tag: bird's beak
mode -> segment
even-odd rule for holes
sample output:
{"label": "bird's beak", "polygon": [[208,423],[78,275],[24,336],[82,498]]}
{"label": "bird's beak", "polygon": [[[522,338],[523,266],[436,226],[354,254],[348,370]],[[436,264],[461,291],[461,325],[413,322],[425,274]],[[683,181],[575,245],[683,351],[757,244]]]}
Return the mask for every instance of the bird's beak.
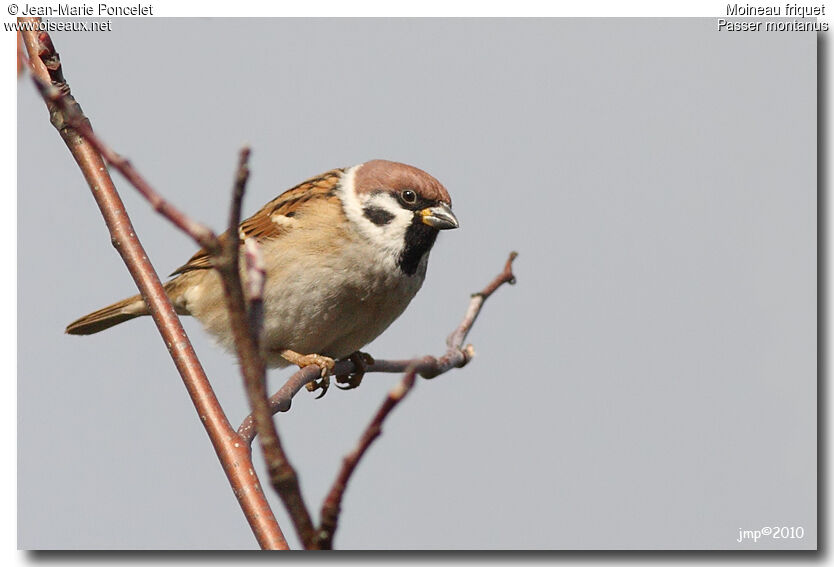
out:
{"label": "bird's beak", "polygon": [[435,206],[426,208],[419,212],[423,223],[436,229],[441,230],[459,228],[458,220],[447,205],[442,203]]}

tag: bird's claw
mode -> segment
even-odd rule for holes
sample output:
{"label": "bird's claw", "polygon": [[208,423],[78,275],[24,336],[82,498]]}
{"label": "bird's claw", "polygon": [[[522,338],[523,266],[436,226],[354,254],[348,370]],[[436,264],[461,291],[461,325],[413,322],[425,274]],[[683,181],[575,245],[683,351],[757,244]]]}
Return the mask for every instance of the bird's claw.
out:
{"label": "bird's claw", "polygon": [[309,392],[313,392],[321,389],[321,393],[315,399],[320,399],[325,395],[330,385],[330,375],[336,362],[331,358],[316,354],[303,355],[299,360],[293,362],[302,368],[313,365],[318,366],[321,370],[320,379],[310,382],[306,386]]}
{"label": "bird's claw", "polygon": [[321,398],[326,392],[330,383],[330,375],[335,365],[335,361],[329,357],[317,354],[312,354],[302,355],[290,350],[285,350],[281,352],[281,356],[289,362],[302,368],[314,365],[320,368],[320,379],[307,383],[306,388],[311,392],[321,389],[322,393],[315,399]]}
{"label": "bird's claw", "polygon": [[336,376],[337,388],[344,390],[348,390],[356,388],[360,385],[363,378],[364,374],[356,374],[352,375],[340,375]]}
{"label": "bird's claw", "polygon": [[336,375],[337,388],[344,390],[348,390],[356,388],[360,385],[368,366],[374,364],[374,360],[372,356],[367,353],[356,351],[348,357],[354,364],[356,370],[353,374],[347,375]]}
{"label": "bird's claw", "polygon": [[314,392],[317,390],[321,390],[321,393],[314,399],[319,399],[323,397],[326,393],[329,387],[330,383],[330,376],[322,376],[322,377],[306,384],[307,391]]}

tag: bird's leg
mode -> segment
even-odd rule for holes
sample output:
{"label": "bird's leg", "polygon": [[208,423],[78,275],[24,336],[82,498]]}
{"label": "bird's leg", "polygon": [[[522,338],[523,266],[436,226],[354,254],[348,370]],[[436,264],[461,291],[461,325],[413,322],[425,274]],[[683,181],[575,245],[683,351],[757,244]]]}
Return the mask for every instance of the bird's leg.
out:
{"label": "bird's leg", "polygon": [[303,368],[313,365],[318,366],[321,370],[321,378],[306,385],[308,391],[313,392],[319,389],[323,390],[317,398],[321,398],[326,392],[331,381],[329,377],[336,362],[331,358],[317,354],[311,354],[303,355],[287,349],[281,352],[280,356],[291,363]]}
{"label": "bird's leg", "polygon": [[[356,373],[349,375],[336,375],[337,387],[341,389],[346,390],[357,388],[360,384],[366,371],[368,366],[374,364],[374,359],[370,354],[358,351],[356,351],[348,357],[354,364],[356,368]],[[339,384],[345,384],[344,387]]]}

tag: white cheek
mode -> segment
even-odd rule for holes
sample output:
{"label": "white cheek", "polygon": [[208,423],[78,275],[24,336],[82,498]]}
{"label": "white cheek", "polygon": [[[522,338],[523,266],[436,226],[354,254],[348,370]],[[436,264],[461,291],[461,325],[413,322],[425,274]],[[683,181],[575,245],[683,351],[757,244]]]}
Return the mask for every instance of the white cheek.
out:
{"label": "white cheek", "polygon": [[355,193],[355,172],[362,164],[349,168],[344,175],[340,185],[339,192],[345,213],[349,220],[357,225],[363,217],[362,205]]}
{"label": "white cheek", "polygon": [[414,214],[412,211],[403,208],[399,204],[390,194],[385,193],[370,196],[364,200],[363,207],[374,207],[382,209],[394,216],[390,222],[382,225],[378,225],[373,223],[363,215],[364,224],[373,231],[377,238],[386,243],[392,244],[396,244],[397,248],[401,247],[405,237],[405,233],[412,221]]}
{"label": "white cheek", "polygon": [[[402,250],[406,232],[413,219],[413,212],[402,208],[390,194],[385,193],[357,196],[354,189],[355,171],[360,166],[354,166],[347,171],[343,179],[340,191],[346,216],[364,237],[373,242],[382,255],[392,259],[396,258]],[[369,206],[380,208],[392,214],[394,218],[388,224],[378,225],[370,221],[364,214],[364,209]]]}

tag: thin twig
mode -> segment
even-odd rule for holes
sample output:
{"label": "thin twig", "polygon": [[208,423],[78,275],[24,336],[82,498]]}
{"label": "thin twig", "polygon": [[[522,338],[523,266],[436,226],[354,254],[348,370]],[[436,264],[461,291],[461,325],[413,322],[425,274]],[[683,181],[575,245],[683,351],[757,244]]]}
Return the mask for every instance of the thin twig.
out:
{"label": "thin twig", "polygon": [[305,548],[310,549],[315,548],[315,529],[301,492],[297,474],[287,458],[269,408],[266,381],[266,368],[259,344],[260,328],[254,329],[251,325],[252,320],[248,315],[240,275],[238,227],[240,223],[241,203],[248,175],[249,149],[245,148],[241,152],[232,201],[227,237],[221,240],[221,254],[213,256],[213,263],[220,275],[228,310],[229,324],[238,356],[249,402],[271,483],[282,500]]}
{"label": "thin twig", "polygon": [[516,281],[512,269],[513,262],[519,254],[513,250],[510,254],[505,264],[504,270],[488,285],[478,293],[473,294],[466,314],[460,325],[447,338],[446,344],[450,352],[460,348],[465,340],[480,311],[483,304],[502,284],[507,283],[513,286]]}
{"label": "thin twig", "polygon": [[[322,527],[317,536],[302,496],[297,477],[282,448],[271,414],[287,407],[298,390],[319,375],[312,367],[298,371],[272,399],[267,399],[264,361],[260,354],[259,339],[262,317],[263,266],[255,243],[245,243],[247,283],[250,308],[248,313],[240,275],[238,227],[243,195],[248,174],[248,148],[241,152],[226,239],[218,236],[174,207],[150,186],[129,161],[113,151],[98,138],[64,82],[60,60],[47,33],[22,32],[32,62],[39,55],[42,67],[33,62],[33,80],[47,103],[53,124],[58,129],[89,182],[112,236],[113,242],[132,274],[166,343],[201,416],[222,464],[258,540],[263,548],[286,548],[286,543],[253,474],[249,444],[257,431],[272,482],[288,510],[305,548],[331,548],[345,488],[358,462],[381,431],[383,420],[414,385],[416,373],[428,379],[468,363],[475,354],[471,345],[462,345],[484,302],[502,283],[514,283],[511,266],[515,253],[511,254],[504,271],[485,290],[474,295],[462,323],[447,339],[447,352],[439,358],[428,356],[408,361],[378,361],[365,369],[369,372],[406,372],[404,379],[389,395],[359,441],[357,448],[347,458],[322,508]],[[165,293],[136,236],[101,157],[117,169],[149,201],[152,207],[206,249],[220,275],[227,301],[230,323],[253,412],[250,426],[242,425],[240,437],[232,431]],[[357,370],[351,361],[338,362],[334,374],[349,374]],[[26,18],[37,23],[39,18]]]}
{"label": "thin twig", "polygon": [[375,439],[381,434],[383,422],[389,414],[401,401],[414,385],[416,376],[416,368],[410,368],[400,382],[390,391],[377,412],[362,434],[355,449],[343,458],[342,466],[329,492],[322,505],[320,526],[318,531],[319,545],[320,549],[332,549],[333,537],[336,530],[341,509],[341,503],[348,483],[359,462]]}
{"label": "thin twig", "polygon": [[49,35],[45,32],[22,32],[25,38],[27,34],[37,35],[40,46],[39,52],[49,72],[49,79],[33,73],[32,77],[42,96],[53,106],[51,114],[53,125],[63,134],[67,132],[76,134],[98,152],[106,161],[123,175],[151,205],[154,210],[166,218],[181,230],[190,236],[201,246],[212,252],[216,252],[217,236],[206,226],[193,220],[162,197],[127,159],[115,152],[94,133],[90,124],[80,107],[69,93],[69,88],[63,78],[60,62]]}
{"label": "thin twig", "polygon": [[[232,429],[219,403],[157,275],[136,235],[123,204],[102,159],[103,154],[145,195],[157,195],[128,163],[102,144],[94,135],[88,121],[73,98],[63,77],[61,63],[48,34],[44,32],[22,31],[32,71],[32,76],[50,111],[50,118],[69,148],[90,187],[110,232],[113,244],[123,259],[138,287],[180,374],[238,500],[260,546],[266,549],[288,549],[287,543],[265,498],[257,477],[249,472],[253,469],[249,444],[242,443]],[[155,207],[173,221],[179,212],[168,206]],[[185,230],[193,228],[190,220],[182,216],[176,224]],[[24,18],[35,25],[40,18]]]}
{"label": "thin twig", "polygon": [[[447,352],[439,358],[428,355],[420,358],[405,360],[376,360],[371,364],[367,365],[366,372],[401,373],[413,368],[423,378],[433,378],[454,368],[465,366],[474,356],[474,347],[463,344],[486,299],[504,283],[515,284],[515,277],[512,270],[513,261],[517,258],[517,252],[511,252],[502,271],[481,291],[473,294],[463,320],[446,339]],[[272,413],[284,412],[289,410],[292,398],[308,383],[320,377],[320,370],[314,366],[309,366],[294,373],[277,392],[269,398],[269,406]],[[250,414],[243,421],[237,431],[243,441],[251,444],[255,436],[254,417]],[[348,359],[337,362],[333,370],[333,375],[347,375],[356,371],[354,363]]]}
{"label": "thin twig", "polygon": [[517,256],[517,252],[512,252],[507,260],[503,271],[481,291],[473,295],[463,321],[447,338],[447,353],[439,359],[429,356],[409,361],[380,361],[368,367],[367,371],[393,371],[406,362],[406,373],[401,382],[391,390],[374,417],[361,436],[356,448],[343,459],[342,466],[321,508],[321,520],[317,534],[319,549],[332,549],[333,539],[341,510],[341,504],[347,485],[359,462],[375,439],[381,434],[383,422],[389,414],[412,388],[418,371],[426,378],[434,377],[445,372],[454,367],[460,367],[468,363],[475,354],[472,345],[462,346],[483,305],[484,301],[504,283],[515,284],[515,277],[512,271],[512,264]]}

